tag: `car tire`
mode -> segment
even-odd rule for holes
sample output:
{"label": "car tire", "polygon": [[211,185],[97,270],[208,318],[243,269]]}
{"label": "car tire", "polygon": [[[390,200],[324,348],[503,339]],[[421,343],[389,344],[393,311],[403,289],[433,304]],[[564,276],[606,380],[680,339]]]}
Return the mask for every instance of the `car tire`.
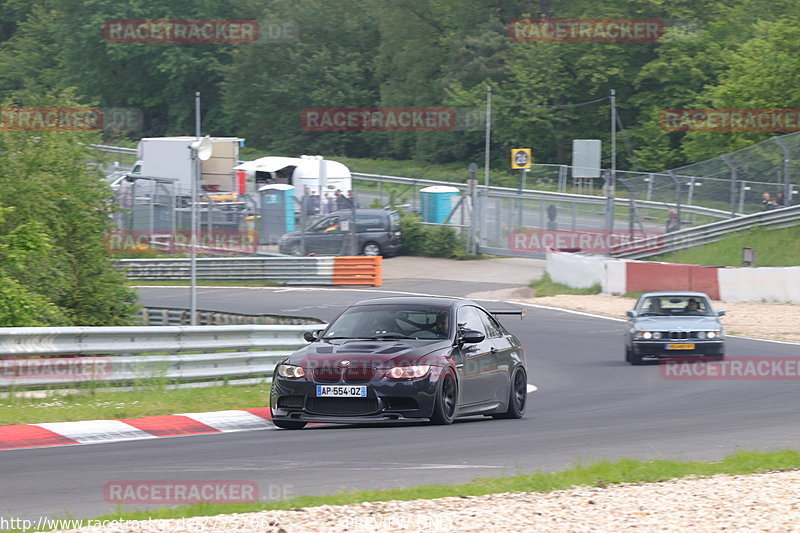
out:
{"label": "car tire", "polygon": [[641,357],[635,354],[632,349],[626,347],[626,353],[625,358],[628,363],[635,366],[643,365],[644,363]]}
{"label": "car tire", "polygon": [[306,422],[286,420],[272,420],[273,424],[278,428],[294,430],[300,429],[304,428],[307,424]]}
{"label": "car tire", "polygon": [[450,368],[444,370],[439,380],[434,405],[433,415],[430,420],[434,425],[448,425],[452,423],[456,417],[458,397],[458,384],[455,375]]}
{"label": "car tire", "polygon": [[508,407],[505,412],[492,415],[495,419],[519,419],[523,417],[527,403],[527,377],[524,368],[518,368],[514,373],[511,380],[510,385]]}
{"label": "car tire", "polygon": [[382,251],[380,245],[373,241],[365,242],[362,248],[362,255],[367,256],[378,256],[382,255]]}

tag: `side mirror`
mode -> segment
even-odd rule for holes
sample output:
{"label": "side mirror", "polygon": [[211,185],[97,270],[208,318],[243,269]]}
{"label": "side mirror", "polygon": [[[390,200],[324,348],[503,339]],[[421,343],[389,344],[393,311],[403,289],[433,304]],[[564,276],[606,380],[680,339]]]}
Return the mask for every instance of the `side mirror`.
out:
{"label": "side mirror", "polygon": [[305,331],[303,334],[303,338],[308,342],[314,342],[319,339],[319,335],[322,330],[316,330],[314,331]]}
{"label": "side mirror", "polygon": [[718,317],[720,317],[725,316],[726,312],[725,310],[718,310],[716,313]]}
{"label": "side mirror", "polygon": [[460,341],[467,344],[480,343],[485,339],[485,335],[483,333],[473,330],[465,330],[460,337]]}
{"label": "side mirror", "polygon": [[629,310],[625,312],[629,319],[635,319],[638,315],[638,313],[634,310]]}

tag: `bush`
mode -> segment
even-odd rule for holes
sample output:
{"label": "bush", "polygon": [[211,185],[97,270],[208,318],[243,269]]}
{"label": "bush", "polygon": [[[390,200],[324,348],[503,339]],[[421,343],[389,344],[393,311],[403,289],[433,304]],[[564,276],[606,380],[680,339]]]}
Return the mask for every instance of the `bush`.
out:
{"label": "bush", "polygon": [[406,254],[431,257],[454,258],[462,259],[468,256],[465,250],[466,244],[464,238],[457,234],[454,228],[447,226],[437,226],[423,225],[419,216],[412,214],[404,214],[401,219],[401,226],[403,250]]}

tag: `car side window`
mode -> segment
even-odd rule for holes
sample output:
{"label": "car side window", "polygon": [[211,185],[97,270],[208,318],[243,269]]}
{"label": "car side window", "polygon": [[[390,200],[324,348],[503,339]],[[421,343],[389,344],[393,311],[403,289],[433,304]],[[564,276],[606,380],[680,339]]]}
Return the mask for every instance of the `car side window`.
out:
{"label": "car side window", "polygon": [[479,311],[481,317],[487,332],[487,337],[496,338],[502,336],[503,334],[502,328],[495,318],[487,313],[482,311]]}
{"label": "car side window", "polygon": [[483,320],[478,309],[471,306],[464,306],[458,310],[457,320],[460,333],[467,330],[474,330],[487,335]]}
{"label": "car side window", "polygon": [[385,222],[383,217],[370,215],[371,216],[361,215],[356,218],[357,223],[355,231],[360,232],[385,231]]}

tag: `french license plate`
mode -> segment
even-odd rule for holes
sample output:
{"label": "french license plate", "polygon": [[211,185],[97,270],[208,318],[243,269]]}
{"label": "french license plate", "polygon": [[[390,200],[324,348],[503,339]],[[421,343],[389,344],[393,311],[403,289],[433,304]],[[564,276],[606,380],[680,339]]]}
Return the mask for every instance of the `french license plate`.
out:
{"label": "french license plate", "polygon": [[695,343],[672,343],[667,345],[667,349],[674,350],[691,350],[695,349]]}
{"label": "french license plate", "polygon": [[330,385],[316,385],[316,397],[367,397],[367,386],[352,386]]}

